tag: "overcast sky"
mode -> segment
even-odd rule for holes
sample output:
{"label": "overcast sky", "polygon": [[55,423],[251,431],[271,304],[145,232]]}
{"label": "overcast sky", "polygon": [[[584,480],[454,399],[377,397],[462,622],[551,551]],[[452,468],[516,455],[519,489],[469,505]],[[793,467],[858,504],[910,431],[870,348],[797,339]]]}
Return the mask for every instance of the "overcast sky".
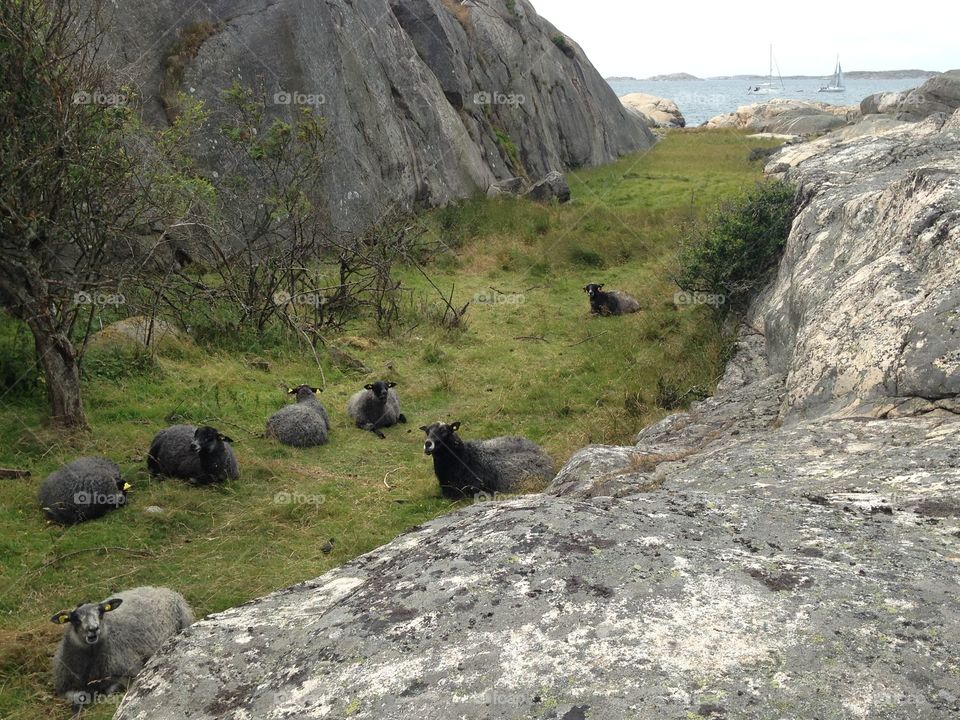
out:
{"label": "overcast sky", "polygon": [[775,56],[782,75],[830,75],[838,51],[844,70],[882,70],[915,68],[941,71],[960,67],[960,44],[955,33],[960,26],[960,2],[926,2],[898,3],[896,11],[879,9],[880,3],[851,3],[843,0],[795,2],[737,3],[698,0],[651,2],[639,0],[531,0],[539,13],[580,44],[603,76],[621,75],[641,77],[674,72],[688,72],[701,77],[752,73],[767,74],[768,44],[773,43]]}

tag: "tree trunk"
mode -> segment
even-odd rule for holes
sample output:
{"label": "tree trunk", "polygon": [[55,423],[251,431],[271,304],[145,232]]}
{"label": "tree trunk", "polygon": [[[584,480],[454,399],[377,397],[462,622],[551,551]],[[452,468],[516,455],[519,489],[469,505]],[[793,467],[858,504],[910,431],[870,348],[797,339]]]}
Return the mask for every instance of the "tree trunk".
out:
{"label": "tree trunk", "polygon": [[57,426],[84,429],[88,427],[81,397],[79,368],[75,351],[69,339],[59,333],[40,316],[27,322],[34,336],[36,349],[43,368],[50,412],[51,423]]}

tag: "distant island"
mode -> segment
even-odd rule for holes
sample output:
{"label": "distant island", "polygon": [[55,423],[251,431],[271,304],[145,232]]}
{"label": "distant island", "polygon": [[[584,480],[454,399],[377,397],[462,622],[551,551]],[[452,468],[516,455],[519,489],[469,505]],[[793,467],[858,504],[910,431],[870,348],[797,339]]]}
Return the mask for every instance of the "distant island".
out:
{"label": "distant island", "polygon": [[[849,79],[887,79],[891,80],[921,78],[929,78],[941,74],[940,72],[917,69],[907,69],[903,70],[873,71],[845,71],[844,76]],[[605,78],[608,82],[613,81],[621,82],[626,81],[638,82],[657,81],[698,81],[703,79],[688,73],[676,73],[656,75],[642,79],[630,76],[617,76]],[[705,79],[712,80],[744,80],[748,81],[761,80],[766,80],[766,76],[762,76],[754,74],[716,76]],[[783,80],[817,79],[828,76],[829,72],[818,75],[782,75]]]}

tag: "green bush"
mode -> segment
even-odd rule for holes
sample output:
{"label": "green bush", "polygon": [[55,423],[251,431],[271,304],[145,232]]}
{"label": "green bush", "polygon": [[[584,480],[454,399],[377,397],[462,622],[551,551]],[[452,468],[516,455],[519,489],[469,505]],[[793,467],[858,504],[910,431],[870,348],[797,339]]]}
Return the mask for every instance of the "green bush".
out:
{"label": "green bush", "polygon": [[733,200],[722,204],[702,221],[689,224],[684,230],[680,254],[680,268],[675,281],[680,288],[689,293],[703,293],[723,300],[713,306],[724,313],[741,310],[768,280],[778,261],[788,235],[796,210],[795,189],[787,183],[776,181],[760,183],[753,189]]}

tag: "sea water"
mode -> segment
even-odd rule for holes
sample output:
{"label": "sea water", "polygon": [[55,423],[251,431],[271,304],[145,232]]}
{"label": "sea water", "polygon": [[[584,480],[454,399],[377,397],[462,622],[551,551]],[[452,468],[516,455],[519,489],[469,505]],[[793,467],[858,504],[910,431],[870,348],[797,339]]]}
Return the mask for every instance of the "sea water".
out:
{"label": "sea water", "polygon": [[844,79],[845,91],[836,93],[818,93],[819,87],[829,84],[830,78],[783,79],[783,90],[775,78],[775,92],[770,94],[749,94],[748,88],[766,80],[764,78],[735,78],[676,81],[608,80],[618,97],[634,92],[640,92],[671,100],[677,104],[686,121],[687,127],[694,127],[717,115],[732,112],[741,106],[777,98],[790,98],[822,102],[838,105],[858,105],[863,98],[874,93],[899,91],[916,87],[922,84],[926,78],[886,79]]}

